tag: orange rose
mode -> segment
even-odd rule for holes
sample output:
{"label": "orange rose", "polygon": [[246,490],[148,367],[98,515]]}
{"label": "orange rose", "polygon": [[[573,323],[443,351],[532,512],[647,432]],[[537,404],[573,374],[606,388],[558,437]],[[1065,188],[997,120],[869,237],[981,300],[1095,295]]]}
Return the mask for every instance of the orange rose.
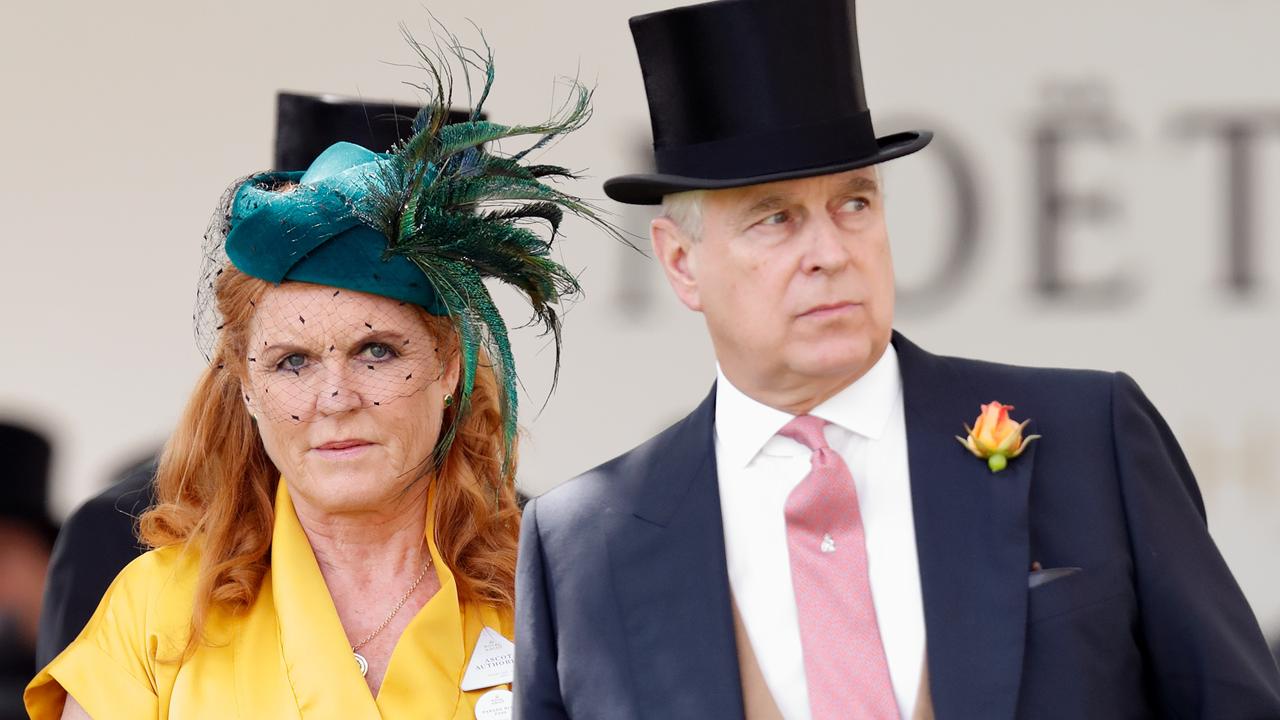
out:
{"label": "orange rose", "polygon": [[1025,437],[1021,434],[1030,420],[1018,423],[1008,416],[1013,407],[994,401],[981,406],[981,413],[971,429],[966,423],[965,428],[968,433],[966,438],[956,437],[975,457],[987,460],[992,473],[1005,469],[1008,459],[1019,457],[1029,443],[1041,436],[1035,435]]}

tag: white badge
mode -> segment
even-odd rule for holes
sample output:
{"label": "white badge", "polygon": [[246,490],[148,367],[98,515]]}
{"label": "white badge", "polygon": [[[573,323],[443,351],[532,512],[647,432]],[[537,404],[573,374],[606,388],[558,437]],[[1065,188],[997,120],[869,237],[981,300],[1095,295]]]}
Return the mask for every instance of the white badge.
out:
{"label": "white badge", "polygon": [[510,720],[513,715],[513,694],[510,690],[502,689],[495,689],[486,693],[479,698],[475,706],[475,720]]}
{"label": "white badge", "polygon": [[460,686],[463,691],[472,691],[513,682],[514,668],[514,644],[492,628],[485,627],[480,634]]}

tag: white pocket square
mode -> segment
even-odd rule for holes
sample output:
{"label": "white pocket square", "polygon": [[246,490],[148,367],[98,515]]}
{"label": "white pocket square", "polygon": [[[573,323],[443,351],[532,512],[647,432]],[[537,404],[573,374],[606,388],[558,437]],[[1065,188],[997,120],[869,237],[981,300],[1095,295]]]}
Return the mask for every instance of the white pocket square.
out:
{"label": "white pocket square", "polygon": [[1056,580],[1069,576],[1082,571],[1081,567],[1060,567],[1031,571],[1028,577],[1028,588],[1033,589]]}

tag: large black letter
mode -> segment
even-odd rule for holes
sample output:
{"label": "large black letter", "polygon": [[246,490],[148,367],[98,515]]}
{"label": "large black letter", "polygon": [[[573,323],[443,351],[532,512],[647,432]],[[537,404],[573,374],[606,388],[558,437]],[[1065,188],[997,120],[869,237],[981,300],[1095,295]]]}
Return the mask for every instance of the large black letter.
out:
{"label": "large black letter", "polygon": [[1035,286],[1038,293],[1049,298],[1113,305],[1130,294],[1131,287],[1124,277],[1118,274],[1088,282],[1068,280],[1064,267],[1065,226],[1068,221],[1098,224],[1117,215],[1120,208],[1114,198],[1102,192],[1073,191],[1063,185],[1063,158],[1071,144],[1092,141],[1114,145],[1122,134],[1119,124],[1106,113],[1105,98],[1099,97],[1097,86],[1054,86],[1053,106],[1033,131],[1036,260],[1035,271]]}
{"label": "large black letter", "polygon": [[1239,296],[1248,295],[1257,288],[1258,280],[1256,276],[1257,218],[1255,210],[1257,170],[1255,158],[1256,144],[1262,132],[1280,130],[1280,111],[1231,114],[1194,113],[1179,119],[1178,128],[1187,136],[1204,133],[1221,139],[1225,147],[1224,160],[1224,204],[1227,210],[1227,287]]}
{"label": "large black letter", "polygon": [[[897,291],[900,305],[906,310],[919,310],[940,307],[959,290],[976,256],[980,211],[977,183],[968,160],[960,146],[949,132],[938,132],[923,154],[940,160],[951,192],[954,205],[948,252],[940,256],[937,268],[925,282],[910,288],[898,285]],[[897,118],[887,125],[893,127],[907,127],[938,128],[938,123]],[[918,198],[912,198],[911,202],[923,202]]]}

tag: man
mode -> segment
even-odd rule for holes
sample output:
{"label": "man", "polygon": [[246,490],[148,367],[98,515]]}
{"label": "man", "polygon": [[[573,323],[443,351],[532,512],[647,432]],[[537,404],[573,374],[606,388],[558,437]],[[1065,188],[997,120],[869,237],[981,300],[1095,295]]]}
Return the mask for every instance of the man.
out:
{"label": "man", "polygon": [[50,548],[58,529],[47,510],[47,493],[52,447],[44,433],[24,424],[0,421],[0,456],[5,460],[0,474],[0,720],[26,718],[22,703],[22,691],[35,669],[36,632],[41,616],[41,591],[49,561]]}
{"label": "man", "polygon": [[54,545],[44,586],[35,664],[25,675],[23,686],[30,681],[31,674],[49,663],[76,638],[96,609],[103,595],[120,570],[145,550],[136,536],[136,519],[154,503],[154,478],[157,459],[153,456],[134,463],[126,470],[113,476],[113,482],[109,487],[80,506],[65,521]]}
{"label": "man", "polygon": [[1132,380],[1123,374],[1021,368],[931,355],[892,331],[893,277],[877,163],[921,149],[930,139],[925,131],[875,138],[864,97],[851,0],[812,0],[802,3],[724,0],[634,18],[631,23],[648,93],[658,173],[612,179],[605,191],[617,201],[666,206],[651,226],[652,248],[679,300],[704,316],[721,371],[712,392],[687,418],[635,449],[529,503],[525,513],[517,588],[516,708],[521,718],[979,718],[1280,717],[1280,678],[1252,613],[1207,532],[1199,489],[1169,429]]}

